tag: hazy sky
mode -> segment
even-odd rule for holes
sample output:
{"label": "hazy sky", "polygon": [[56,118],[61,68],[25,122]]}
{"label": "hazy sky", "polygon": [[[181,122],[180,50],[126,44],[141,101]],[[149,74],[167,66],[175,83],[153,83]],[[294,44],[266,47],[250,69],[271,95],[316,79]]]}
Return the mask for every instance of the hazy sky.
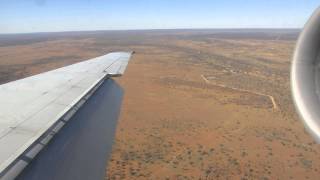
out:
{"label": "hazy sky", "polygon": [[50,32],[55,31],[103,30],[128,29],[161,29],[184,28],[301,28],[312,12],[320,5],[319,0],[0,0],[0,33]]}

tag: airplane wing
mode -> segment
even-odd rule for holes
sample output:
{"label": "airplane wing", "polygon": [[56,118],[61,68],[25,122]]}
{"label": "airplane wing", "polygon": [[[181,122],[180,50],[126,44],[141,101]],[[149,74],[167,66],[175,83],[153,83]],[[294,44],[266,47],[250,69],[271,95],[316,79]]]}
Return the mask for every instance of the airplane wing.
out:
{"label": "airplane wing", "polygon": [[106,78],[115,76],[119,76],[123,74],[125,70],[132,53],[130,52],[116,52],[75,64],[5,84],[0,86],[0,179],[15,179],[22,171],[50,141],[57,133],[92,95],[96,91]]}

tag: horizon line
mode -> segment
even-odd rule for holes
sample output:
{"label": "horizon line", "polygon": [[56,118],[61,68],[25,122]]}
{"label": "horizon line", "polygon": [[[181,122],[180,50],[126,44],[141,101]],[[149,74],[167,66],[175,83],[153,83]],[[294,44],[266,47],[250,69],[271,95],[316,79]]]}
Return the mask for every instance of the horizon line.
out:
{"label": "horizon line", "polygon": [[115,31],[123,31],[121,32],[130,31],[154,31],[177,30],[295,30],[299,31],[303,29],[301,28],[277,28],[279,27],[271,28],[261,28],[253,27],[251,28],[159,28],[151,29],[153,28],[147,29],[111,29],[91,30],[78,30],[54,31],[43,31],[27,32],[15,33],[17,32],[9,33],[0,33],[0,35],[18,35],[29,34],[33,34],[60,33],[72,33],[91,32],[97,32],[110,31],[108,32]]}

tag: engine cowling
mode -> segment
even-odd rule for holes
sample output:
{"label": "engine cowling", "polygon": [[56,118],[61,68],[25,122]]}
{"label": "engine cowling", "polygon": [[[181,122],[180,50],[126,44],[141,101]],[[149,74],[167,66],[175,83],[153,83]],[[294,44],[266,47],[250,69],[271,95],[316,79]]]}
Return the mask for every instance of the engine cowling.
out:
{"label": "engine cowling", "polygon": [[302,119],[306,127],[309,131],[316,139],[320,144],[320,7],[314,13],[306,24],[298,40],[292,63],[291,72],[291,85],[292,93],[296,108]]}

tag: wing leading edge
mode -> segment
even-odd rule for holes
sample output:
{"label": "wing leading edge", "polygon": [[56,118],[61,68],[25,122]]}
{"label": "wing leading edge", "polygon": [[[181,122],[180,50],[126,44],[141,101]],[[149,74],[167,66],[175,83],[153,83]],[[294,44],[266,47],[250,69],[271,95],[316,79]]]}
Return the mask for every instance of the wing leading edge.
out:
{"label": "wing leading edge", "polygon": [[113,76],[121,76],[124,72],[132,54],[131,52],[115,52],[82,62],[30,77],[5,84],[0,86],[0,179],[11,179],[15,178],[52,138],[76,112],[101,84],[105,78]]}

